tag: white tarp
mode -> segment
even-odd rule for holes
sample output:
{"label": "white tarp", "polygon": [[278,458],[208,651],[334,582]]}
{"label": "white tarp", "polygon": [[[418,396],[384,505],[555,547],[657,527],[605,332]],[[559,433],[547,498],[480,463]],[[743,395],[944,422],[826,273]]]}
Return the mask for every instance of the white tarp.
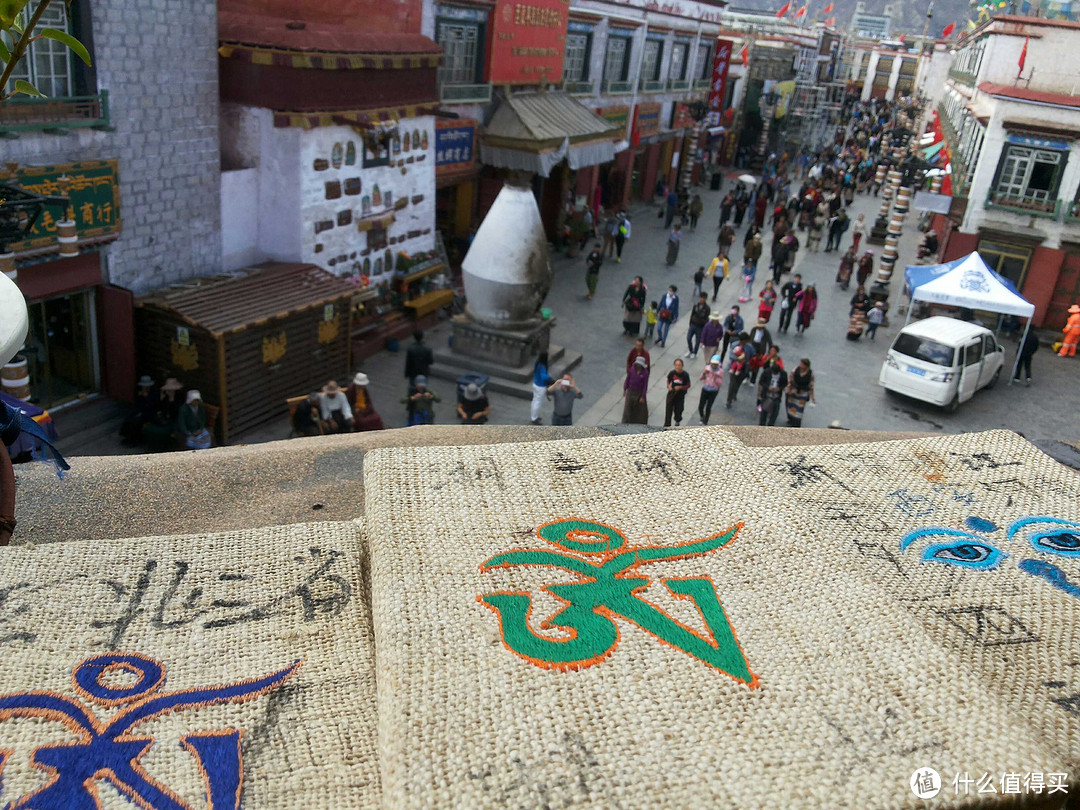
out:
{"label": "white tarp", "polygon": [[[990,269],[976,251],[958,262],[949,262],[954,267],[921,283],[912,284],[913,279],[908,276],[912,299],[941,304],[1013,315],[1030,318],[1034,311],[1034,306],[1000,281],[998,275]],[[907,270],[928,270],[932,272],[933,268],[912,268]]]}
{"label": "white tarp", "polygon": [[946,215],[950,212],[952,197],[949,195],[945,195],[922,191],[918,191],[915,195],[912,205],[917,210],[924,210]]}

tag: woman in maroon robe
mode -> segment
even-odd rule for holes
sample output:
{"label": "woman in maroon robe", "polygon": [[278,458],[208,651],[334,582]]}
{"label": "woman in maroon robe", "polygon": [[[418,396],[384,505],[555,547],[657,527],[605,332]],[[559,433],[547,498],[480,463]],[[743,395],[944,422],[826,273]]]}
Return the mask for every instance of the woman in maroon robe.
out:
{"label": "woman in maroon robe", "polygon": [[381,418],[374,409],[369,389],[369,379],[366,374],[359,372],[354,377],[352,383],[346,390],[346,395],[353,410],[354,424],[354,432],[380,430],[384,428]]}

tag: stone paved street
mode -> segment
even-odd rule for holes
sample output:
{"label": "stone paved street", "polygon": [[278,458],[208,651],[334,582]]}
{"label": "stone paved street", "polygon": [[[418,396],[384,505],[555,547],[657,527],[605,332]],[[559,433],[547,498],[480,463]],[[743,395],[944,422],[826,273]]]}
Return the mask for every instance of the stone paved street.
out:
{"label": "stone paved street", "polygon": [[[1032,438],[1051,439],[1077,435],[1076,404],[1080,399],[1080,362],[1055,357],[1046,345],[1035,355],[1032,388],[999,385],[993,390],[983,390],[951,416],[935,406],[889,394],[876,383],[886,349],[904,320],[893,311],[892,326],[879,329],[876,342],[845,340],[850,295],[834,283],[839,253],[807,253],[802,232],[796,268],[805,283],[816,283],[820,298],[817,317],[806,335],[776,335],[777,309],[771,324],[789,370],[803,357],[810,357],[815,374],[818,406],[806,408],[805,427],[825,427],[837,419],[846,428],[955,432],[996,428],[1015,429]],[[706,209],[696,233],[686,228],[678,262],[672,269],[665,266],[666,235],[654,207],[640,206],[633,213],[633,232],[621,263],[605,260],[595,300],[586,301],[584,253],[576,259],[555,256],[555,281],[546,303],[558,318],[552,341],[582,352],[585,358],[573,374],[585,396],[575,407],[575,425],[597,425],[620,422],[625,358],[633,342],[621,332],[621,296],[634,275],[642,274],[649,288],[648,300],[658,300],[669,283],[679,286],[681,317],[671,330],[666,349],[649,345],[653,367],[648,398],[651,425],[663,424],[665,374],[687,351],[685,337],[695,268],[710,261],[714,251],[721,194],[700,188]],[[403,426],[404,410],[397,402],[404,393],[403,355],[384,352],[362,364],[373,380],[372,391],[387,426]],[[718,398],[712,424],[757,424],[755,397],[746,386],[731,411],[723,409],[724,390]],[[529,402],[493,393],[493,424],[522,424],[528,422]],[[716,304],[724,314],[738,299],[743,230],[739,230],[733,250],[732,276],[722,285]],[[694,384],[688,395],[683,425],[697,425],[698,377],[706,359],[702,355],[686,363]],[[898,268],[914,259],[921,234],[916,227],[917,212],[911,212],[905,222]],[[432,383],[445,399],[436,412],[439,423],[453,423],[453,390],[447,382]],[[860,212],[872,223],[880,200],[860,195],[849,210],[853,219]],[[431,332],[426,342],[445,345],[449,324]],[[757,301],[742,306],[746,322],[753,324]],[[899,271],[893,280],[893,307],[902,284]],[[1006,342],[1009,367],[1014,359],[1014,343]],[[550,406],[543,413],[545,425],[550,422]],[[755,292],[763,285],[762,271]],[[882,248],[872,246],[878,259]],[[267,438],[278,438],[280,428]],[[725,179],[724,190],[734,181]]]}
{"label": "stone paved street", "polygon": [[[876,342],[845,340],[851,290],[843,293],[834,282],[839,253],[807,253],[803,232],[795,271],[819,288],[819,310],[811,328],[804,336],[775,334],[778,309],[770,323],[789,371],[804,357],[810,358],[816,377],[817,407],[806,408],[804,427],[826,427],[836,419],[845,428],[885,431],[961,432],[998,428],[1014,429],[1035,440],[1076,438],[1080,386],[1080,361],[1056,357],[1045,344],[1034,357],[1032,387],[999,385],[993,390],[982,390],[951,415],[929,404],[886,393],[876,382],[888,346],[904,319],[893,310],[892,326],[879,328]],[[574,259],[554,256],[555,282],[546,302],[558,319],[552,341],[583,353],[583,361],[573,374],[585,397],[575,405],[574,424],[585,426],[617,424],[621,418],[625,358],[634,341],[621,333],[621,296],[634,275],[642,274],[649,288],[648,300],[658,300],[669,283],[678,285],[682,312],[664,349],[649,345],[653,367],[648,398],[651,426],[663,425],[666,372],[687,352],[685,338],[695,269],[713,258],[722,193],[699,188],[706,206],[697,232],[686,231],[676,266],[665,267],[666,235],[654,205],[633,209],[633,234],[625,249],[623,262],[604,261],[596,299],[585,300],[585,253]],[[403,341],[399,353],[384,351],[358,365],[370,377],[373,400],[387,427],[405,427],[405,408],[399,403],[405,392]],[[753,388],[745,386],[731,411],[723,407],[726,390],[720,392],[710,424],[758,424]],[[524,425],[529,421],[529,402],[493,392],[491,424]],[[725,315],[739,297],[743,228],[733,246],[731,277],[722,285],[716,305]],[[234,439],[234,443],[254,443],[285,438],[290,430],[283,406],[282,418]],[[454,385],[436,378],[431,385],[444,401],[436,407],[436,423],[456,424]],[[700,390],[697,378],[706,358],[702,355],[686,363],[694,384],[687,397],[683,426],[700,425],[696,410]],[[128,453],[111,431],[77,447],[76,455]],[[921,234],[915,226],[917,212],[912,211],[905,222],[898,267],[913,260]],[[871,223],[881,201],[860,195],[848,211],[853,217],[862,212]],[[429,345],[446,347],[450,324],[444,322],[425,337]],[[752,325],[757,312],[756,301],[743,306],[743,316]],[[1006,341],[1009,369],[1015,356],[1015,343]],[[893,281],[894,299],[903,282],[898,272]],[[550,424],[551,406],[544,405],[543,424]],[[777,425],[786,423],[782,409]],[[348,384],[344,370],[338,382]],[[882,248],[873,246],[878,259]],[[67,428],[58,422],[63,437]]]}

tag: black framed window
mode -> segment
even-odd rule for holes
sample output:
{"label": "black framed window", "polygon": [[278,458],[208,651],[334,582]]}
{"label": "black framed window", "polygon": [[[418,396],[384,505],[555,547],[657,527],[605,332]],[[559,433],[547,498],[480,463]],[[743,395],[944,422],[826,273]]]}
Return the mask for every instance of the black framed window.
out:
{"label": "black framed window", "polygon": [[681,42],[675,42],[672,47],[668,78],[673,81],[681,81],[686,78],[688,66],[689,44]]}
{"label": "black framed window", "polygon": [[439,19],[436,26],[436,41],[444,51],[443,62],[438,71],[439,84],[476,84],[482,82],[484,26],[476,22]]}
{"label": "black framed window", "polygon": [[980,239],[977,248],[979,254],[991,269],[1013,282],[1017,289],[1021,289],[1033,252],[1032,248],[1025,246]]}
{"label": "black framed window", "polygon": [[627,80],[631,50],[631,40],[629,36],[617,35],[612,35],[608,37],[605,54],[604,81],[609,82]]}
{"label": "black framed window", "polygon": [[710,81],[712,77],[713,61],[713,57],[712,46],[708,44],[699,44],[697,52],[696,78]]}
{"label": "black framed window", "polygon": [[1040,211],[1051,212],[1055,208],[1061,181],[1068,155],[1066,151],[1011,143],[1007,143],[1002,151],[991,196],[992,202],[1002,205],[1022,207]]}
{"label": "black framed window", "polygon": [[564,78],[565,82],[578,82],[587,81],[589,76],[589,62],[591,50],[591,34],[583,33],[568,33],[565,40]]}
{"label": "black framed window", "polygon": [[656,40],[647,40],[644,45],[643,57],[640,77],[644,81],[656,81],[660,79],[660,73],[663,51],[663,42]]}

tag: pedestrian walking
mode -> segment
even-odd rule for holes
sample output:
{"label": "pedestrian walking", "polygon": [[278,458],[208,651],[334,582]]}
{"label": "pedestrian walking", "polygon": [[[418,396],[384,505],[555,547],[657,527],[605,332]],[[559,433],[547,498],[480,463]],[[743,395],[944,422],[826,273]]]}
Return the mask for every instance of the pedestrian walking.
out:
{"label": "pedestrian walking", "polygon": [[771,314],[775,306],[778,296],[772,280],[767,280],[764,288],[759,294],[760,303],[758,313],[758,319],[767,323],[771,318]]}
{"label": "pedestrian walking", "polygon": [[757,270],[756,263],[748,260],[744,265],[742,272],[743,286],[739,299],[740,303],[745,303],[750,301],[753,293],[753,286],[755,279]]}
{"label": "pedestrian walking", "polygon": [[867,314],[867,334],[870,340],[875,340],[877,328],[883,323],[885,313],[883,302],[877,301]]}
{"label": "pedestrian walking", "polygon": [[660,300],[659,305],[656,343],[662,347],[666,347],[666,341],[671,325],[678,319],[679,311],[679,301],[676,285],[671,285],[664,297]]}
{"label": "pedestrian walking", "polygon": [[755,325],[750,331],[750,342],[754,352],[749,363],[749,373],[751,382],[756,382],[759,369],[764,365],[768,351],[773,347],[774,343],[765,321],[759,318]]}
{"label": "pedestrian walking", "polygon": [[867,314],[872,305],[870,300],[861,284],[851,300],[851,307],[849,313],[849,322],[846,336],[848,340],[855,341],[861,338],[867,322]]}
{"label": "pedestrian walking", "polygon": [[834,250],[839,250],[844,232],[849,228],[851,222],[845,210],[840,209],[830,220],[828,238],[825,252],[830,252]]}
{"label": "pedestrian walking", "polygon": [[809,327],[816,313],[818,299],[815,285],[810,284],[801,292],[796,295],[798,314],[796,327],[798,335],[805,332]]}
{"label": "pedestrian walking", "polygon": [[670,229],[677,210],[679,199],[676,191],[673,189],[667,194],[666,201],[665,229]]}
{"label": "pedestrian walking", "polygon": [[[790,272],[794,265],[797,253],[800,248],[800,242],[794,233],[789,233],[784,239],[787,249],[782,272]],[[780,283],[778,275],[774,280],[777,285]]]}
{"label": "pedestrian walking", "polygon": [[796,307],[797,296],[802,291],[801,274],[796,273],[791,280],[782,286],[780,292],[780,314],[778,331],[786,333],[790,326]]}
{"label": "pedestrian walking", "polygon": [[1019,356],[1015,374],[1013,380],[1019,382],[1021,378],[1020,376],[1022,368],[1025,373],[1025,377],[1026,385],[1030,386],[1031,382],[1031,364],[1032,358],[1039,348],[1039,342],[1038,338],[1033,331],[1029,328],[1019,349]]}
{"label": "pedestrian walking", "polygon": [[874,263],[874,255],[872,250],[867,250],[858,261],[856,278],[859,286],[863,286],[873,271]]}
{"label": "pedestrian walking", "polygon": [[602,255],[609,257],[614,257],[615,249],[615,239],[619,224],[619,218],[613,211],[605,219],[602,226],[602,234],[603,238]]}
{"label": "pedestrian walking", "polygon": [[744,321],[740,314],[740,307],[737,305],[733,305],[730,312],[723,320],[722,324],[723,330],[722,347],[720,353],[722,358],[727,356],[729,344],[732,342],[738,343],[738,335],[744,331]]}
{"label": "pedestrian walking", "polygon": [[626,290],[622,299],[623,309],[623,324],[624,336],[637,335],[640,331],[640,326],[647,293],[647,289],[641,276],[636,276]]}
{"label": "pedestrian walking", "polygon": [[693,305],[689,317],[689,323],[687,335],[687,342],[688,350],[686,358],[696,358],[701,339],[702,332],[709,320],[711,309],[708,303],[708,296],[703,293],[698,296],[698,302]]}
{"label": "pedestrian walking", "polygon": [[710,312],[708,320],[701,332],[701,349],[705,357],[709,358],[718,353],[720,344],[724,333],[724,328],[721,322],[721,314],[718,309]]}
{"label": "pedestrian walking", "polygon": [[644,334],[644,338],[647,340],[653,336],[655,331],[658,320],[658,302],[653,300],[645,312],[645,321],[646,325]]}
{"label": "pedestrian walking", "polygon": [[770,259],[770,267],[774,284],[779,284],[781,275],[786,263],[789,249],[786,235],[775,240],[772,247]]}
{"label": "pedestrian walking", "polygon": [[857,253],[861,239],[866,234],[867,228],[864,214],[859,214],[851,227],[853,236],[852,251]]}
{"label": "pedestrian walking", "polygon": [[628,354],[626,361],[626,369],[628,372],[639,356],[646,360],[646,369],[651,370],[651,358],[649,353],[645,346],[645,342],[642,338],[638,338],[635,342],[635,344]]}
{"label": "pedestrian walking", "polygon": [[732,347],[728,379],[728,390],[725,407],[730,409],[733,402],[737,400],[737,395],[742,383],[749,375],[749,365],[754,353],[753,347],[749,342],[749,335],[744,332],[739,334],[739,342]]}
{"label": "pedestrian walking", "polygon": [[625,243],[631,238],[632,227],[630,218],[625,212],[621,212],[619,218],[615,236],[616,252],[616,259],[617,263],[621,263],[621,257]]}
{"label": "pedestrian walking", "polygon": [[791,374],[786,393],[787,424],[791,427],[801,427],[807,402],[816,404],[814,392],[814,378],[809,358],[802,358],[798,366]]}
{"label": "pedestrian walking", "polygon": [[744,244],[744,262],[753,261],[756,266],[760,261],[763,251],[763,245],[761,233],[759,232],[754,234],[752,238]]}
{"label": "pedestrian walking", "polygon": [[729,191],[722,200],[720,208],[721,214],[719,223],[721,230],[727,224],[731,217],[735,199],[733,192]]}
{"label": "pedestrian walking", "polygon": [[595,294],[597,286],[599,273],[600,268],[603,262],[603,256],[600,244],[596,243],[586,260],[587,265],[586,282],[588,291],[587,300],[592,300]]}
{"label": "pedestrian walking", "polygon": [[692,300],[696,300],[702,294],[702,288],[706,275],[706,267],[700,266],[693,276],[693,291]]}
{"label": "pedestrian walking", "polygon": [[547,389],[546,394],[547,398],[553,400],[552,426],[572,426],[572,410],[574,401],[583,398],[583,394],[577,386],[569,372],[564,374],[560,379],[553,382]]}
{"label": "pedestrian walking", "polygon": [[856,264],[856,250],[853,244],[841,258],[837,275],[836,280],[839,284],[841,289],[846,291],[849,286],[850,280]]}
{"label": "pedestrian walking", "polygon": [[741,226],[749,206],[749,198],[741,188],[740,193],[735,201],[734,224],[734,228],[737,229]]}
{"label": "pedestrian walking", "polygon": [[414,343],[410,345],[406,351],[405,362],[405,375],[411,385],[415,385],[415,376],[428,374],[430,367],[434,362],[434,355],[432,349],[423,343],[424,334],[418,330],[413,332]]}
{"label": "pedestrian walking", "polygon": [[774,426],[778,415],[782,396],[788,386],[788,374],[780,367],[777,357],[771,357],[763,371],[758,388],[757,401],[757,407],[759,414],[759,425],[763,426],[767,425]]}
{"label": "pedestrian walking", "polygon": [[668,236],[667,247],[666,264],[670,266],[674,265],[678,256],[681,239],[681,228],[679,224],[675,224]]}
{"label": "pedestrian walking", "polygon": [[694,194],[689,205],[689,217],[692,230],[696,230],[698,221],[703,211],[703,202],[699,194]]}
{"label": "pedestrian walking", "polygon": [[539,425],[543,422],[540,417],[541,409],[546,399],[547,387],[553,382],[548,369],[549,358],[547,352],[541,352],[535,361],[532,384],[533,393],[530,412],[530,420],[532,425]]}
{"label": "pedestrian walking", "polygon": [[667,375],[667,391],[665,407],[665,416],[664,427],[671,427],[673,418],[676,427],[680,426],[683,414],[686,394],[690,387],[690,376],[684,369],[684,362],[677,358],[674,362],[674,367]]}
{"label": "pedestrian walking", "polygon": [[624,384],[624,404],[621,424],[648,424],[648,408],[646,399],[649,377],[649,371],[644,357],[638,357],[627,372]]}
{"label": "pedestrian walking", "polygon": [[702,424],[707,426],[713,405],[722,385],[723,373],[720,355],[713,354],[699,378],[702,385],[702,389],[699,400],[698,409],[698,414]]}
{"label": "pedestrian walking", "polygon": [[724,224],[721,228],[717,238],[718,251],[718,255],[729,256],[731,246],[735,238],[735,232],[731,226]]}

